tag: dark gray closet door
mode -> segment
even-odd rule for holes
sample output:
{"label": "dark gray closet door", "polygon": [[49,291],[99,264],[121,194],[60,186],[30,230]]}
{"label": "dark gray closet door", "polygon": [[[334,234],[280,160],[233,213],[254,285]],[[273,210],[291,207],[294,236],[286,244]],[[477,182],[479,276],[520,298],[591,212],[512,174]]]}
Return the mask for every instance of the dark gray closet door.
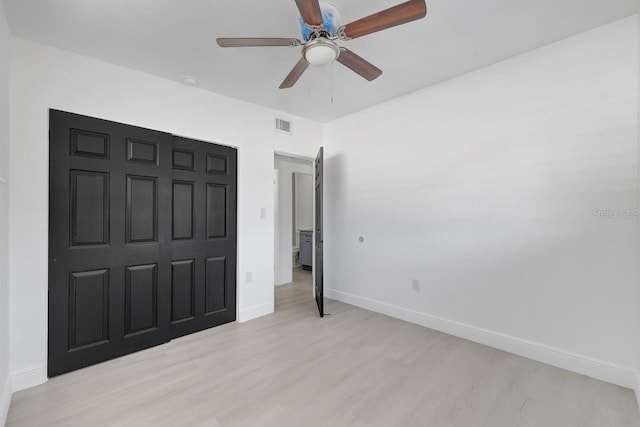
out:
{"label": "dark gray closet door", "polygon": [[323,280],[323,147],[321,147],[315,161],[315,228],[314,232],[315,254],[315,261],[313,267],[315,278],[315,296],[320,316],[324,317],[324,303]]}
{"label": "dark gray closet door", "polygon": [[172,160],[173,173],[172,188],[172,220],[171,231],[172,249],[171,272],[171,336],[177,337],[236,320],[236,283],[237,151],[231,148],[178,137],[174,137]]}
{"label": "dark gray closet door", "polygon": [[170,339],[171,233],[171,182],[172,140],[169,134],[58,111],[50,110],[49,288],[49,376],[53,376],[166,342]]}

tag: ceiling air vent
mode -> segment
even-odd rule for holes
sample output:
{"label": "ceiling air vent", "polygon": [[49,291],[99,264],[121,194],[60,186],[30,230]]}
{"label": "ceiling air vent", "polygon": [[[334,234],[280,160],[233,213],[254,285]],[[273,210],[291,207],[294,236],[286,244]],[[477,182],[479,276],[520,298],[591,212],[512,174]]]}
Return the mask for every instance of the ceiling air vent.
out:
{"label": "ceiling air vent", "polygon": [[289,121],[279,118],[275,117],[275,127],[276,131],[283,133],[290,134],[292,134],[292,123]]}

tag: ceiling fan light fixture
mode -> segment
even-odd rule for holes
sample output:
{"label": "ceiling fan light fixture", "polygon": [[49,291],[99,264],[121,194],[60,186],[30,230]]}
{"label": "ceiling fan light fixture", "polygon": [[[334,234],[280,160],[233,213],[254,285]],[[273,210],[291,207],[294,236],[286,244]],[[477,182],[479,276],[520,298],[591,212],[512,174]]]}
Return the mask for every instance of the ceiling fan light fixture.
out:
{"label": "ceiling fan light fixture", "polygon": [[310,64],[316,66],[323,66],[335,60],[340,55],[340,48],[333,42],[323,37],[319,37],[310,41],[304,46],[303,55],[306,61]]}

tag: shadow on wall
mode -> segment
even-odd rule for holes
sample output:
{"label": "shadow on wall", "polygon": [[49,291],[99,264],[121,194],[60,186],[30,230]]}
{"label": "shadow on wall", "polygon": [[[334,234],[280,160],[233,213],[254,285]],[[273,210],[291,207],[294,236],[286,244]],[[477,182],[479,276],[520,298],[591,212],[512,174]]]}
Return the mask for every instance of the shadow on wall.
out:
{"label": "shadow on wall", "polygon": [[[346,189],[348,185],[346,170],[346,163],[343,154],[332,154],[325,150],[323,177],[324,181],[324,210],[323,214],[324,226],[324,288],[333,288],[338,278],[331,272],[336,271],[344,271],[348,260],[331,256],[332,252],[336,253],[335,242],[327,238],[331,235],[338,236],[347,236],[349,231],[354,229],[348,226],[346,218],[350,218],[348,215],[347,193]],[[340,280],[349,280],[344,277],[340,277]]]}
{"label": "shadow on wall", "polygon": [[344,200],[346,196],[345,188],[347,184],[346,179],[344,155],[340,154],[330,155],[325,150],[324,169],[325,199],[331,198],[332,204],[338,203],[342,205],[340,202]]}

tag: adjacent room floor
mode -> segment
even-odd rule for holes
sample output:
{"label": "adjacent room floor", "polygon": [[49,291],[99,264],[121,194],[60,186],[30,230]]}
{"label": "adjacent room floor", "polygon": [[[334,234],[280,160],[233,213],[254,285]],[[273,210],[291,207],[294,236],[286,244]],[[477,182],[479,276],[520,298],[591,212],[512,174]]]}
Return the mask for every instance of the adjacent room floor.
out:
{"label": "adjacent room floor", "polygon": [[276,289],[276,313],[244,324],[233,323],[173,341],[168,344],[55,378],[46,384],[14,394],[8,418],[8,426],[263,426],[546,426],[640,426],[635,397],[632,391],[538,363],[487,347],[337,302],[327,301],[326,311],[332,314],[320,320],[312,297],[310,272],[297,271],[291,284]]}

